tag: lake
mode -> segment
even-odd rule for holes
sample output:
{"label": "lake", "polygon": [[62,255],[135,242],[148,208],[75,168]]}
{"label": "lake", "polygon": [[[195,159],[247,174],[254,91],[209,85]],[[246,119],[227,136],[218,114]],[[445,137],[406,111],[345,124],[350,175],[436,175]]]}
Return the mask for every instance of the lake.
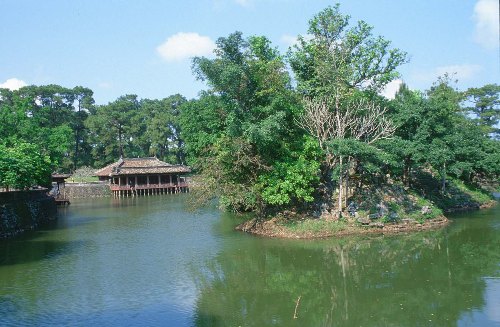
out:
{"label": "lake", "polygon": [[308,240],[265,239],[234,231],[241,218],[208,207],[198,212],[187,211],[186,194],[115,199],[113,198],[73,200],[71,206],[59,209],[59,220],[51,226],[10,240],[0,240],[0,326],[388,326],[500,326],[500,207],[451,216],[453,223],[442,229],[405,235],[349,237],[340,239]]}

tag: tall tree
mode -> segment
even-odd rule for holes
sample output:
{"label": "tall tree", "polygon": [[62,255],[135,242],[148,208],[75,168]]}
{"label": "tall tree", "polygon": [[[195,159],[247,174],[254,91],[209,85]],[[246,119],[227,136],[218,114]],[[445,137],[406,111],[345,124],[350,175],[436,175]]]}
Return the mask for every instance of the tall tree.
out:
{"label": "tall tree", "polygon": [[391,102],[390,114],[397,127],[394,140],[385,144],[384,149],[396,157],[398,161],[403,162],[403,180],[410,186],[411,170],[434,170],[441,178],[441,192],[446,192],[447,175],[451,175],[470,183],[477,177],[495,178],[498,174],[499,158],[498,141],[489,138],[484,132],[483,126],[477,124],[478,120],[468,115],[463,115],[459,104],[463,102],[464,94],[454,89],[450,76],[446,75],[439,78],[435,84],[425,93],[410,91],[404,84]]}
{"label": "tall tree", "polygon": [[74,170],[83,165],[90,165],[91,161],[90,147],[88,143],[88,132],[84,123],[89,115],[94,112],[94,105],[93,92],[91,89],[79,86],[73,88],[74,95],[76,104],[71,123],[74,135],[73,169]]}
{"label": "tall tree", "polygon": [[55,85],[46,85],[44,86],[27,86],[15,91],[2,90],[2,96],[0,114],[3,123],[0,129],[0,135],[3,141],[12,144],[20,140],[36,144],[51,157],[53,164],[63,169],[69,169],[72,165],[71,155],[76,141],[72,135],[74,131],[75,111],[74,107],[75,97],[74,90]]}
{"label": "tall tree", "polygon": [[[287,169],[295,169],[295,174],[308,165],[296,166],[285,164],[292,153],[293,139],[301,138],[301,134],[293,125],[294,112],[297,112],[297,99],[291,90],[290,79],[283,59],[267,38],[259,36],[253,36],[245,39],[239,31],[217,40],[216,59],[198,58],[193,59],[193,70],[198,79],[206,81],[210,88],[197,102],[192,102],[183,107],[181,118],[184,138],[188,149],[193,149],[201,155],[197,159],[198,166],[204,176],[205,198],[220,195],[220,204],[236,211],[255,210],[262,213],[268,204],[277,204],[291,201],[300,197],[309,199],[311,191],[309,185],[297,193],[289,187],[276,188],[265,181],[264,176],[280,171],[278,175],[286,175]],[[276,202],[276,192],[280,192],[280,200]],[[208,104],[209,108],[204,108],[202,103]],[[201,120],[207,118],[206,124]]]}
{"label": "tall tree", "polygon": [[466,112],[474,116],[476,122],[482,129],[485,134],[493,133],[496,137],[500,136],[500,130],[499,126],[500,116],[500,85],[496,84],[488,84],[478,88],[470,88],[465,92],[467,103],[472,105],[465,108]]}
{"label": "tall tree", "polygon": [[462,98],[461,93],[452,88],[450,76],[446,75],[439,78],[427,93],[428,98],[426,111],[417,135],[419,139],[419,143],[423,145],[419,153],[426,156],[426,161],[438,170],[441,178],[441,191],[444,192],[446,188],[446,181],[447,169],[449,165],[454,159],[454,145],[452,136],[455,130],[457,120],[460,109],[459,104]]}
{"label": "tall tree", "polygon": [[98,165],[102,165],[114,161],[121,156],[128,156],[143,155],[134,142],[138,135],[137,130],[141,127],[139,113],[139,103],[136,95],[125,95],[110,103],[96,108],[96,113],[90,116],[84,123],[89,130],[91,138],[92,136],[94,162]]}
{"label": "tall tree", "polygon": [[140,101],[141,110],[146,128],[144,136],[149,147],[148,151],[150,155],[154,155],[171,162],[175,162],[181,164],[185,164],[185,157],[183,140],[180,135],[181,132],[179,122],[180,107],[187,101],[183,96],[176,94],[161,100],[153,100],[145,99]]}
{"label": "tall tree", "polygon": [[[300,120],[300,125],[316,138],[326,155],[323,164],[323,178],[326,185],[326,197],[330,202],[333,185],[331,181],[333,172],[337,169],[338,209],[340,213],[348,200],[348,179],[354,163],[360,161],[347,153],[338,151],[339,142],[343,140],[348,141],[344,145],[356,146],[361,144],[349,141],[349,139],[373,145],[377,140],[390,136],[394,131],[392,123],[385,118],[386,109],[374,102],[369,95],[381,90],[386,84],[398,76],[395,68],[406,62],[406,54],[400,50],[390,48],[390,42],[381,37],[375,37],[371,34],[373,28],[361,20],[353,27],[348,28],[350,17],[340,13],[338,4],[322,11],[309,21],[309,38],[299,37],[299,43],[289,54],[291,66],[298,80],[298,89],[304,96],[305,111]],[[352,153],[358,152],[354,148]]]}
{"label": "tall tree", "polygon": [[[396,127],[394,137],[391,141],[384,143],[384,150],[396,156],[396,162],[401,163],[402,175],[402,179],[406,186],[410,187],[412,182],[412,171],[423,161],[425,156],[421,155],[422,151],[426,153],[425,144],[420,143],[417,137],[419,129],[425,116],[426,100],[423,93],[411,90],[403,83],[389,106],[389,115]],[[398,175],[397,171],[393,168],[392,175]]]}
{"label": "tall tree", "polygon": [[206,150],[218,140],[222,135],[226,127],[226,121],[228,113],[224,106],[224,103],[220,97],[203,91],[199,99],[193,99],[183,104],[180,108],[179,123],[182,128],[181,132],[181,136],[185,143],[185,149],[187,156],[187,162],[191,165],[196,165],[198,160],[206,154]]}

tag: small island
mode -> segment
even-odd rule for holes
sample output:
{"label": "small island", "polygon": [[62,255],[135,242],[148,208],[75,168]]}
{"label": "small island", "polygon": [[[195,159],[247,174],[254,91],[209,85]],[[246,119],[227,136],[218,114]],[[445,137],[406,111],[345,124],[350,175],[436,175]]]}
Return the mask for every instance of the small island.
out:
{"label": "small island", "polygon": [[[491,194],[499,188],[500,158],[498,142],[499,95],[500,87],[496,84],[460,91],[455,88],[453,74],[444,74],[425,92],[412,90],[399,79],[398,67],[409,63],[408,55],[385,39],[372,34],[373,28],[363,21],[350,25],[348,16],[341,13],[338,5],[324,9],[310,20],[307,37],[299,36],[297,42],[286,55],[280,54],[265,37],[243,37],[239,31],[219,40],[216,59],[195,58],[193,62],[195,75],[210,86],[209,92],[186,108],[181,117],[186,133],[184,139],[198,173],[193,194],[195,203],[207,203],[216,198],[222,209],[239,213],[252,212],[251,218],[236,229],[263,236],[294,238],[309,238],[370,233],[395,233],[433,228],[449,224],[445,214],[452,211],[473,210],[496,204]],[[398,90],[391,99],[382,94],[390,83],[398,83]]]}

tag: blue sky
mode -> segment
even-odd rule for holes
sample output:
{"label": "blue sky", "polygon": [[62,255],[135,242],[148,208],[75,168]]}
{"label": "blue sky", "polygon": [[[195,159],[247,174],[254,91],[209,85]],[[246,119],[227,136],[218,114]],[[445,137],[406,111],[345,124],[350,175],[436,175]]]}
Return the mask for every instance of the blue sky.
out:
{"label": "blue sky", "polygon": [[[190,58],[195,55],[210,55],[215,39],[238,30],[246,36],[265,35],[284,53],[297,34],[306,34],[308,21],[312,16],[337,1],[315,0],[199,0],[171,1],[149,0],[140,1],[112,0],[1,0],[0,13],[0,87],[14,88],[28,84],[57,84],[68,87],[80,85],[92,88],[97,104],[105,104],[124,94],[136,94],[141,98],[163,98],[176,93],[192,99],[206,86],[192,76]],[[363,19],[375,28],[374,33],[392,41],[392,45],[408,52],[411,61],[399,69],[405,82],[413,89],[428,89],[439,74],[456,72],[460,89],[500,82],[500,64],[498,26],[498,0],[445,0],[433,1],[399,0],[350,0],[340,2],[342,12],[352,16],[351,23]]]}

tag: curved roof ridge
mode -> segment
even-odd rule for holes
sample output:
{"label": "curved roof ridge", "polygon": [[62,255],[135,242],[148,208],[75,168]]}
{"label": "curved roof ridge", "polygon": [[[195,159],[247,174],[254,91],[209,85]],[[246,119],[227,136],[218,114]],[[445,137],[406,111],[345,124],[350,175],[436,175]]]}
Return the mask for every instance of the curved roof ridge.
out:
{"label": "curved roof ridge", "polygon": [[96,171],[95,174],[97,176],[109,176],[119,174],[126,174],[126,170],[137,171],[141,170],[141,173],[154,172],[172,173],[177,172],[190,172],[191,170],[188,166],[180,164],[172,164],[164,162],[160,160],[156,157],[144,157],[142,158],[122,158],[118,161],[110,164]]}

